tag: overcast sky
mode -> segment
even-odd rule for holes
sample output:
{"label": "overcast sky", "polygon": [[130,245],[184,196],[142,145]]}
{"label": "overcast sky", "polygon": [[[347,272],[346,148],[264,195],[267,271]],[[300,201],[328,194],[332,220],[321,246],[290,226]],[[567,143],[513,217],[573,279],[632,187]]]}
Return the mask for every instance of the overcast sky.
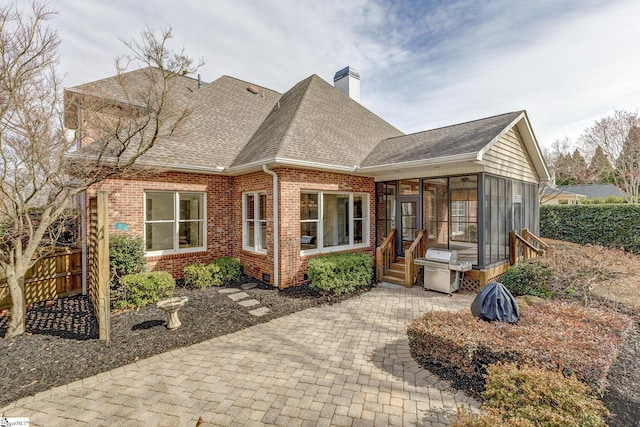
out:
{"label": "overcast sky", "polygon": [[[200,71],[203,81],[211,81],[225,74],[282,92],[313,73],[332,83],[334,73],[348,64],[361,72],[361,103],[405,133],[425,130],[526,108],[536,136],[543,147],[564,136],[574,139],[597,119],[619,109],[637,110],[640,103],[640,0],[498,0],[494,1],[344,0],[51,0],[49,5],[60,13],[50,24],[58,30],[61,41],[61,63],[67,87],[114,75],[114,58],[127,52],[119,38],[136,39],[147,24],[152,28],[172,26],[174,37],[171,47],[178,50],[184,47],[190,56],[207,61]],[[30,0],[18,0],[20,4],[28,5]]]}

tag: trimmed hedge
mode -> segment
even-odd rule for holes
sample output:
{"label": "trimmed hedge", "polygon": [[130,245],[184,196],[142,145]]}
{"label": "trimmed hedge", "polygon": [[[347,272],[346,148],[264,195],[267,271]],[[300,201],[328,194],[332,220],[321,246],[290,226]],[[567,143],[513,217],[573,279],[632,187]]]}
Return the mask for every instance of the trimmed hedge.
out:
{"label": "trimmed hedge", "polygon": [[175,279],[167,272],[159,271],[153,272],[131,274],[124,276],[119,280],[124,292],[125,298],[116,302],[115,308],[139,308],[172,296],[175,288]]}
{"label": "trimmed hedge", "polygon": [[640,253],[640,205],[628,204],[608,204],[604,205],[544,205],[540,207],[540,228],[542,237],[572,242],[580,244],[595,244],[607,247],[620,248],[633,253]]}
{"label": "trimmed hedge", "polygon": [[487,322],[473,317],[470,311],[458,312],[432,312],[411,321],[407,328],[407,332],[411,354],[421,365],[470,390],[480,392],[484,387],[484,376],[489,366],[498,362],[515,362],[541,366],[568,374],[573,374],[599,392],[604,390],[607,373],[617,353],[616,348],[622,340],[627,331],[633,324],[632,318],[615,312],[609,312],[553,300],[547,300],[522,309],[519,323]]}
{"label": "trimmed hedge", "polygon": [[310,260],[308,264],[308,273],[311,280],[311,288],[324,292],[339,294],[353,292],[359,287],[369,286],[372,282],[373,266],[373,262],[371,257],[365,254],[359,253],[341,253],[325,255]]}
{"label": "trimmed hedge", "polygon": [[185,284],[200,288],[204,288],[212,286],[221,286],[235,280],[240,276],[241,266],[239,259],[230,257],[221,257],[212,261],[208,264],[202,264],[198,263],[187,266],[183,269]]}
{"label": "trimmed hedge", "polygon": [[184,267],[183,272],[184,280],[186,285],[193,286],[200,288],[204,288],[216,285],[209,265],[197,263]]}

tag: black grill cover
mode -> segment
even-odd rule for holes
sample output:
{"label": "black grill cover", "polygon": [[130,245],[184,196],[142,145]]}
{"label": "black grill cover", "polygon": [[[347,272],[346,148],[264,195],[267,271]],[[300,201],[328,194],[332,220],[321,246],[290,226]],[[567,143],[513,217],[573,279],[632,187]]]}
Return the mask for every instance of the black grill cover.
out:
{"label": "black grill cover", "polygon": [[496,282],[492,282],[481,289],[471,305],[471,311],[474,316],[487,321],[498,321],[512,323],[517,323],[520,317],[519,307],[514,297],[510,292],[503,284]]}

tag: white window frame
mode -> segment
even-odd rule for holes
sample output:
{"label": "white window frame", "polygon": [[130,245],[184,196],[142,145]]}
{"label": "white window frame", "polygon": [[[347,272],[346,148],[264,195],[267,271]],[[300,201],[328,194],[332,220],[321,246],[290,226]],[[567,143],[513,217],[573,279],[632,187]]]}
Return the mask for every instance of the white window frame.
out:
{"label": "white window frame", "polygon": [[[260,196],[265,196],[265,208],[267,203],[267,191],[255,191],[253,192],[245,192],[242,196],[242,220],[243,224],[242,231],[242,246],[243,250],[262,254],[267,254],[267,248],[261,246],[262,228],[258,225],[267,223],[267,218],[260,219]],[[247,196],[253,196],[253,205],[254,218],[247,218]],[[254,227],[254,239],[253,246],[246,245],[246,237],[248,236],[250,223],[253,223]]]}
{"label": "white window frame", "polygon": [[466,201],[451,201],[451,234],[456,236],[459,235],[463,235],[465,228],[467,224],[466,210]]}
{"label": "white window frame", "polygon": [[[365,192],[352,192],[301,190],[301,194],[318,194],[318,215],[317,219],[305,220],[299,220],[299,224],[313,222],[317,224],[317,247],[312,249],[300,250],[301,255],[307,255],[342,251],[351,249],[366,248],[370,246],[370,194]],[[324,194],[345,195],[349,196],[348,220],[349,228],[349,243],[345,245],[324,247]],[[363,218],[354,218],[354,196],[363,196]],[[362,239],[362,243],[354,243],[354,220],[362,221],[363,234]]]}
{"label": "white window frame", "polygon": [[[143,228],[143,237],[145,244],[145,256],[149,257],[176,254],[180,254],[205,251],[207,248],[207,206],[206,193],[195,191],[178,191],[156,190],[148,190],[144,192]],[[157,193],[172,194],[174,199],[174,216],[173,220],[169,220],[147,221],[146,217],[147,209],[147,193]],[[147,237],[146,233],[148,223],[161,223],[163,222],[170,222],[174,224],[173,237],[173,248],[163,250],[147,251],[146,248]],[[203,229],[203,245],[198,247],[179,248],[179,233],[180,229],[179,224],[182,222],[194,222],[196,221],[201,222]],[[202,207],[203,217],[197,220],[180,220],[180,195],[193,194],[202,196],[203,209]]]}

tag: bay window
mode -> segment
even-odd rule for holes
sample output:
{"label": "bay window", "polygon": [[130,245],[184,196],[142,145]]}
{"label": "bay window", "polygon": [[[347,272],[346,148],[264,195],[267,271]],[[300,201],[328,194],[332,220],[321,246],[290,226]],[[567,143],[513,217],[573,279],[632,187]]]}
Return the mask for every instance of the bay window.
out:
{"label": "bay window", "polygon": [[300,196],[300,236],[301,250],[336,250],[353,247],[369,246],[369,193],[302,192]]}
{"label": "bay window", "polygon": [[267,195],[263,192],[251,192],[243,194],[243,250],[262,253],[266,253],[267,249],[266,241],[267,235],[266,229],[267,221]]}
{"label": "bay window", "polygon": [[180,192],[149,191],[145,193],[144,239],[147,253],[186,252],[205,249],[205,232],[206,222],[205,197],[203,193]]}

